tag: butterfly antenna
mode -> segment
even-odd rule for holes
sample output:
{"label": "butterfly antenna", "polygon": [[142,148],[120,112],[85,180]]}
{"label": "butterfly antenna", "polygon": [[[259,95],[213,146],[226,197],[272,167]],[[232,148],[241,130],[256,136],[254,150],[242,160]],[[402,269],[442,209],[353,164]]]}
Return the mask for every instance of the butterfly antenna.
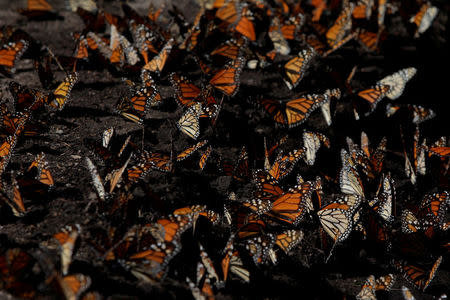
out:
{"label": "butterfly antenna", "polygon": [[46,49],[50,54],[57,64],[59,68],[59,69],[67,74],[67,72],[62,66],[57,58],[48,46],[45,46]]}

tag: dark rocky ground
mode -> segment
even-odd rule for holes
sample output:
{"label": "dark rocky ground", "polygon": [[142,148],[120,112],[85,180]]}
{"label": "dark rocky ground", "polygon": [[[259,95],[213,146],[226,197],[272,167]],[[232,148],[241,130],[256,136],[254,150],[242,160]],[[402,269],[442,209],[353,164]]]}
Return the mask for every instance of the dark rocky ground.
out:
{"label": "dark rocky ground", "polygon": [[[198,259],[197,241],[201,241],[215,262],[219,262],[229,231],[223,226],[213,226],[202,218],[198,221],[195,234],[188,230],[182,237],[183,250],[170,262],[165,281],[151,284],[139,281],[117,264],[104,263],[90,241],[98,228],[148,223],[181,207],[193,204],[207,204],[209,208],[222,213],[227,191],[234,189],[241,198],[249,195],[250,184],[230,185],[231,178],[218,172],[212,160],[202,173],[196,169],[196,156],[169,174],[153,171],[133,190],[134,201],[113,214],[107,214],[98,204],[98,199],[84,160],[85,155],[93,159],[93,152],[84,142],[87,138],[99,141],[105,129],[114,125],[119,142],[130,136],[132,141],[154,151],[170,152],[172,142],[177,153],[193,143],[173,126],[181,114],[173,98],[173,90],[166,76],[172,71],[180,71],[177,64],[169,64],[157,82],[165,103],[160,109],[150,110],[143,126],[128,122],[114,112],[119,95],[128,89],[119,76],[104,69],[80,67],[78,73],[80,79],[74,88],[67,106],[60,112],[49,112],[39,117],[46,127],[38,136],[20,138],[4,176],[25,169],[38,153],[44,152],[56,183],[50,192],[41,197],[24,197],[27,214],[20,219],[6,214],[0,218],[0,248],[4,251],[9,248],[19,247],[33,253],[44,253],[56,265],[60,264],[57,245],[52,236],[67,224],[80,224],[81,230],[69,273],[82,273],[92,278],[91,289],[113,299],[142,298],[189,298],[190,291],[184,280],[187,273],[191,278]],[[357,97],[345,93],[334,106],[333,126],[327,127],[319,110],[315,111],[304,125],[289,130],[275,126],[261,108],[251,103],[256,91],[264,90],[268,96],[287,96],[290,92],[275,79],[277,74],[245,69],[241,77],[242,82],[239,93],[233,99],[226,99],[217,124],[216,132],[205,130],[202,134],[209,139],[217,154],[228,160],[236,159],[243,144],[249,149],[250,161],[261,162],[264,135],[273,143],[288,133],[290,138],[284,150],[289,151],[300,145],[303,128],[322,132],[331,139],[331,149],[320,149],[315,167],[309,168],[301,160],[293,173],[301,173],[307,180],[319,175],[337,176],[340,164],[339,149],[346,147],[345,138],[350,135],[357,142],[363,129],[375,146],[384,135],[388,139],[385,169],[396,179],[397,199],[397,213],[410,201],[419,201],[424,194],[442,188],[432,174],[420,178],[414,187],[404,175],[404,160],[399,128],[411,129],[409,116],[400,114],[388,119],[384,115],[387,99],[383,100],[375,112],[368,117],[355,122],[350,102]],[[245,261],[252,277],[248,285],[233,277],[223,289],[217,291],[217,298],[286,298],[292,293],[298,298],[335,299],[354,298],[368,275],[396,274],[396,282],[391,291],[376,293],[380,299],[401,299],[401,285],[407,285],[418,299],[432,299],[444,293],[450,295],[450,260],[447,252],[435,278],[424,293],[417,291],[389,266],[389,258],[373,252],[370,245],[353,236],[337,247],[329,262],[324,264],[324,250],[319,247],[317,225],[303,228],[305,239],[287,255],[280,254],[278,265],[255,266],[251,260]],[[448,80],[447,71],[449,48],[447,37],[449,5],[446,1],[436,1],[441,11],[430,29],[418,39],[413,38],[411,28],[404,26],[404,19],[393,17],[388,26],[389,35],[378,54],[355,54],[355,44],[351,43],[311,68],[306,85],[321,90],[333,87],[336,73],[344,79],[356,64],[360,70],[353,81],[356,90],[401,68],[413,66],[419,70],[396,103],[421,104],[437,112],[437,117],[421,124],[421,135],[431,142],[448,133]],[[52,49],[56,55],[72,55],[75,43],[70,33],[83,30],[83,23],[75,13],[61,10],[62,20],[30,21],[14,11],[21,3],[0,3],[0,26],[11,25],[26,31],[36,40]],[[12,97],[7,89],[11,79],[32,88],[42,88],[31,59],[25,55],[18,63],[16,73],[10,78],[0,75],[1,99],[11,105]],[[34,287],[47,297],[60,297],[42,282]],[[338,187],[331,182],[324,185],[325,199],[339,192]],[[120,4],[104,1],[105,10],[120,14]],[[129,3],[135,8],[147,7],[146,1]],[[54,66],[55,77],[61,81],[65,75]],[[186,4],[180,6],[190,18],[193,13]],[[94,160],[103,175],[104,167],[99,160]],[[3,291],[0,298],[4,297],[12,291]],[[407,133],[412,140],[412,131]]]}

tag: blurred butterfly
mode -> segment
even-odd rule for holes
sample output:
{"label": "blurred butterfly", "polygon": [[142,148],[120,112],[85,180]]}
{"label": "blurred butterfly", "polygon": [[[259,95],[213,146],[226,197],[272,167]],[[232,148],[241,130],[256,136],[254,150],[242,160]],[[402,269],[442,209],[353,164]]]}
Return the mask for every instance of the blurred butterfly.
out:
{"label": "blurred butterfly", "polygon": [[385,85],[389,86],[389,90],[385,94],[388,98],[392,100],[396,99],[401,96],[404,90],[406,83],[417,73],[417,69],[413,67],[405,68],[398,71],[390,75],[385,77],[377,82],[377,85]]}
{"label": "blurred butterfly", "polygon": [[15,297],[26,298],[35,298],[37,291],[30,276],[30,275],[34,273],[32,270],[34,265],[36,264],[36,260],[29,254],[25,251],[19,248],[9,248],[2,251],[0,255],[0,281],[2,284],[2,290],[6,291]]}
{"label": "blurred butterfly", "polygon": [[343,9],[334,23],[328,30],[325,35],[329,46],[333,47],[337,44],[342,41],[346,34],[352,27],[352,12],[354,8],[354,3],[344,2]]}
{"label": "blurred butterfly", "polygon": [[374,7],[374,0],[361,0],[357,1],[355,6],[352,12],[352,17],[356,19],[365,19],[369,20],[371,16],[373,7]]}
{"label": "blurred butterfly", "polygon": [[26,40],[20,40],[19,41],[11,42],[4,44],[0,48],[0,65],[8,74],[15,73],[15,66],[17,62],[22,56],[28,48],[29,44]]}
{"label": "blurred butterfly", "polygon": [[69,8],[74,12],[76,12],[78,8],[79,7],[85,10],[90,12],[94,12],[97,11],[97,5],[94,0],[69,0]]}
{"label": "blurred butterfly", "polygon": [[76,241],[78,237],[81,232],[81,227],[77,224],[73,225],[69,225],[63,228],[60,232],[56,233],[53,237],[58,241],[60,248],[61,254],[60,252],[61,258],[61,268],[63,275],[67,275],[69,270]]}
{"label": "blurred butterfly", "polygon": [[220,7],[216,12],[215,16],[225,22],[229,24],[229,27],[240,33],[244,36],[252,41],[256,41],[256,36],[254,26],[252,20],[253,20],[253,16],[251,12],[246,5],[233,1],[223,2]]}
{"label": "blurred butterfly", "polygon": [[288,81],[284,80],[289,89],[292,89],[296,87],[303,77],[305,72],[310,65],[311,61],[315,54],[314,48],[309,49],[300,51],[298,55],[287,62],[284,67]]}
{"label": "blurred butterfly", "polygon": [[63,277],[57,276],[57,281],[66,299],[78,299],[90,286],[92,281],[89,276],[78,273],[64,276]]}
{"label": "blurred butterfly", "polygon": [[429,285],[434,277],[442,261],[442,256],[440,256],[434,263],[430,269],[420,266],[414,265],[402,260],[398,261],[394,260],[393,264],[396,269],[403,274],[404,277],[418,289],[423,292]]}
{"label": "blurred butterfly", "polygon": [[227,41],[222,45],[217,48],[211,52],[211,55],[217,55],[221,56],[226,57],[233,60],[237,58],[241,52],[242,47],[247,44],[245,39],[241,37],[242,38],[232,39]]}
{"label": "blurred butterfly", "polygon": [[26,211],[21,194],[19,188],[18,184],[13,177],[10,187],[6,186],[6,184],[2,182],[0,188],[0,207],[4,202],[9,206],[14,216],[18,217],[22,217],[25,215]]}
{"label": "blurred butterfly", "polygon": [[415,35],[416,39],[421,34],[425,32],[431,25],[437,14],[439,10],[437,7],[433,6],[429,3],[427,2],[422,5],[420,9],[415,16],[411,17],[409,21],[412,23],[415,23],[417,27]]}
{"label": "blurred butterfly", "polygon": [[273,44],[274,50],[273,54],[277,54],[278,53],[282,55],[287,55],[289,54],[291,50],[288,42],[283,34],[282,30],[281,23],[278,17],[274,17],[272,20],[271,25],[269,28],[268,34]]}
{"label": "blurred butterfly", "polygon": [[53,9],[51,5],[45,0],[27,0],[27,8],[25,9],[19,9],[18,12],[23,15],[27,17],[29,19],[48,19],[57,17],[57,14],[53,12]]}

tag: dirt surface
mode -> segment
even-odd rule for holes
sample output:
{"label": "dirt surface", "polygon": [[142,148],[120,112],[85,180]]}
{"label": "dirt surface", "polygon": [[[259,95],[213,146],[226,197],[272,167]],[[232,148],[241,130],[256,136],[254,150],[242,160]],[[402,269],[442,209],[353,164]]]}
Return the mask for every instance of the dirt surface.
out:
{"label": "dirt surface", "polygon": [[[36,263],[24,281],[33,286],[33,298],[61,298],[63,294],[54,282],[61,276],[60,247],[54,236],[67,225],[79,224],[81,230],[76,242],[69,274],[80,273],[91,277],[89,291],[110,299],[147,298],[188,298],[193,296],[185,277],[195,282],[196,267],[199,260],[199,242],[204,246],[222,278],[220,262],[224,256],[223,250],[233,230],[224,219],[224,205],[230,205],[229,193],[234,191],[239,201],[249,201],[256,186],[251,178],[240,181],[225,171],[220,163],[235,165],[243,146],[247,148],[249,172],[264,167],[264,137],[270,148],[287,134],[288,140],[278,148],[286,153],[301,147],[303,129],[322,133],[330,139],[331,148],[320,147],[314,167],[308,166],[302,159],[280,184],[287,189],[296,185],[296,175],[301,174],[305,180],[313,180],[318,176],[322,177],[323,203],[331,203],[339,193],[340,149],[347,148],[346,137],[351,137],[358,145],[361,131],[366,132],[373,148],[386,136],[387,144],[383,172],[392,174],[396,190],[393,213],[395,220],[388,229],[400,233],[400,216],[403,209],[420,202],[427,193],[448,190],[448,173],[442,178],[438,172],[445,161],[435,156],[427,157],[427,175],[419,175],[414,186],[405,175],[402,130],[410,156],[415,127],[409,109],[403,109],[389,118],[385,115],[387,103],[423,105],[437,113],[435,117],[420,124],[420,136],[427,139],[427,145],[448,134],[447,85],[446,66],[450,49],[447,41],[449,5],[444,1],[433,1],[440,11],[429,30],[417,38],[413,38],[415,28],[407,21],[412,11],[417,11],[420,5],[387,16],[386,37],[377,53],[364,52],[355,40],[326,57],[316,59],[297,88],[292,91],[286,88],[277,68],[243,69],[238,93],[233,97],[226,96],[214,127],[202,117],[200,140],[207,139],[214,150],[204,169],[199,171],[198,162],[206,147],[180,163],[169,173],[153,170],[131,186],[122,181],[107,201],[100,201],[85,161],[89,156],[103,178],[110,168],[95,152],[89,141],[101,142],[103,130],[114,127],[113,147],[119,147],[129,135],[133,144],[148,151],[176,155],[196,142],[178,130],[176,123],[185,110],[177,105],[169,78],[171,71],[202,80],[199,70],[193,72],[184,53],[168,62],[163,72],[154,78],[164,104],[148,111],[143,125],[133,123],[116,113],[116,104],[121,95],[129,95],[129,88],[121,77],[138,78],[140,71],[126,74],[92,63],[93,59],[77,63],[78,79],[62,111],[45,109],[32,117],[41,126],[36,136],[20,136],[9,163],[2,176],[8,186],[13,178],[21,178],[38,153],[44,152],[55,185],[42,193],[23,185],[27,180],[19,181],[26,212],[22,217],[15,217],[7,204],[1,202],[0,251],[4,257],[7,249],[19,248],[30,254]],[[316,211],[298,225],[277,224],[273,230],[302,229],[304,239],[287,254],[275,248],[279,260],[256,265],[246,250],[244,241],[236,242],[246,269],[251,273],[249,284],[231,274],[224,286],[213,286],[217,298],[283,299],[291,295],[308,299],[353,299],[359,292],[366,278],[372,274],[377,278],[391,273],[395,275],[395,282],[390,291],[377,291],[378,299],[402,299],[401,286],[407,286],[417,299],[435,299],[444,294],[450,295],[449,234],[444,231],[429,240],[421,240],[411,247],[424,247],[419,263],[429,266],[442,254],[442,263],[425,293],[416,289],[392,265],[392,259],[399,259],[396,248],[405,246],[393,236],[393,251],[375,245],[355,231],[344,241],[336,245],[328,262],[329,246],[323,246]],[[132,226],[153,223],[180,208],[196,204],[205,205],[222,217],[217,225],[200,216],[195,225],[180,236],[181,251],[169,261],[162,280],[144,280],[134,277],[120,259],[106,260],[105,253],[114,243],[102,251],[98,246],[101,234],[108,234],[110,227],[123,235],[114,238],[116,244]],[[10,25],[27,33],[40,45],[45,45],[57,56],[72,56],[77,43],[70,33],[83,31],[83,21],[76,13],[53,4],[60,18],[47,20],[29,20],[15,11],[26,4],[0,4],[0,26]],[[328,127],[319,109],[315,110],[304,124],[290,129],[276,125],[258,101],[262,98],[291,99],[300,94],[322,92],[332,88],[341,88],[342,98],[332,100],[332,125]],[[407,84],[402,96],[394,101],[385,98],[369,116],[355,121],[352,104],[359,101],[356,92],[372,85],[378,80],[405,67],[417,67],[417,73]],[[12,80],[30,88],[43,90],[30,53],[26,53],[17,63],[15,73],[10,76],[0,75],[0,95],[3,102],[13,111],[13,98],[8,87]],[[7,283],[4,263],[0,260],[2,277],[0,297],[28,297]],[[381,175],[372,181],[364,181],[367,199],[374,198]],[[199,5],[176,4],[191,23]],[[103,1],[104,11],[123,16],[119,3]],[[136,1],[129,4],[143,15],[147,11],[148,1]],[[171,5],[167,4],[161,18],[161,26],[169,26]],[[355,65],[357,70],[351,82],[353,94],[346,88],[345,80]],[[55,78],[61,82],[67,76],[52,63]],[[140,164],[136,151],[128,166]],[[124,194],[131,195],[128,202],[121,203]],[[216,91],[219,102],[223,95]]]}

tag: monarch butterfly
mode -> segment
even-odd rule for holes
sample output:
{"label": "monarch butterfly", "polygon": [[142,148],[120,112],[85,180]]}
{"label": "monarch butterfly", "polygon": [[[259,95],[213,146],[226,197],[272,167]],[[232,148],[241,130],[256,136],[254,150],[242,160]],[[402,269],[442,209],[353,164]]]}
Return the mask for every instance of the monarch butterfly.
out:
{"label": "monarch butterfly", "polygon": [[411,291],[405,286],[402,286],[402,293],[405,300],[415,300],[415,298]]}
{"label": "monarch butterfly", "polygon": [[211,85],[225,94],[232,97],[237,93],[240,83],[240,75],[245,64],[245,59],[243,56],[239,56],[229,63],[222,69],[217,72],[209,81]]}
{"label": "monarch butterfly", "polygon": [[276,123],[287,126],[291,128],[299,125],[305,121],[313,111],[326,101],[329,100],[327,96],[315,94],[311,94],[303,97],[282,102],[277,100],[263,99],[262,104],[265,109],[269,115],[273,118]]}
{"label": "monarch butterfly", "polygon": [[50,96],[48,99],[48,105],[53,108],[55,109],[62,110],[70,96],[70,93],[73,87],[78,80],[78,76],[76,72],[73,72],[68,74],[64,81],[60,84]]}
{"label": "monarch butterfly", "polygon": [[145,64],[149,63],[148,53],[151,52],[155,54],[159,53],[154,44],[156,38],[151,30],[143,24],[137,24],[134,20],[130,20],[130,29],[136,49],[137,49],[144,59]]}
{"label": "monarch butterfly", "polygon": [[395,188],[393,182],[389,173],[383,177],[382,182],[382,191],[377,192],[377,201],[372,207],[377,214],[387,223],[391,222],[393,219],[392,213],[393,203],[395,195]]}
{"label": "monarch butterfly", "polygon": [[53,237],[59,242],[61,254],[61,267],[63,275],[67,275],[72,258],[74,247],[79,234],[81,233],[81,228],[79,224],[69,225],[63,228],[60,232],[56,233]]}
{"label": "monarch butterfly", "polygon": [[15,297],[32,298],[36,295],[36,290],[27,280],[32,269],[36,262],[36,260],[29,254],[25,251],[19,248],[10,248],[0,254],[0,268],[2,271],[2,289],[14,294]]}
{"label": "monarch butterfly", "polygon": [[415,214],[408,209],[404,209],[401,215],[401,228],[402,232],[407,234],[419,232],[423,232],[426,236],[430,237],[434,234],[433,223],[428,220],[424,219],[418,219]]}
{"label": "monarch butterfly", "polygon": [[48,95],[37,90],[31,89],[23,86],[16,82],[11,81],[9,85],[10,92],[13,96],[14,100],[14,106],[16,111],[31,111],[36,110],[41,107],[48,102]]}
{"label": "monarch butterfly", "polygon": [[368,20],[370,19],[372,13],[372,9],[374,5],[375,0],[358,0],[352,12],[352,17],[356,19],[362,19],[364,18]]}
{"label": "monarch butterfly", "polygon": [[149,71],[158,73],[162,72],[170,53],[174,43],[174,39],[172,37],[164,46],[161,50],[159,54],[156,56],[150,61],[144,65],[143,69],[149,70]]}
{"label": "monarch butterfly", "polygon": [[107,195],[105,190],[104,185],[96,167],[88,157],[84,157],[89,171],[90,172],[93,183],[100,200],[105,201]]}
{"label": "monarch butterfly", "polygon": [[283,178],[289,174],[292,170],[297,162],[304,156],[305,152],[305,148],[301,148],[292,151],[285,155],[280,153],[275,160],[272,166],[267,172],[273,180],[277,181]]}
{"label": "monarch butterfly", "polygon": [[409,107],[413,112],[413,118],[412,122],[416,124],[419,124],[425,121],[435,117],[435,115],[436,115],[434,111],[428,108],[423,107],[419,105],[408,105],[408,109]]}
{"label": "monarch butterfly", "polygon": [[143,124],[144,121],[141,115],[136,111],[131,103],[127,97],[122,96],[116,104],[116,109],[117,113],[121,115],[127,119],[135,123],[139,124]]}
{"label": "monarch butterfly", "polygon": [[86,291],[90,287],[91,283],[91,279],[89,276],[78,273],[77,274],[73,274],[61,277],[57,275],[57,281],[66,299],[78,299],[80,295]]}
{"label": "monarch butterfly", "polygon": [[306,213],[312,210],[312,204],[311,200],[313,187],[313,183],[308,181],[300,184],[296,187],[292,189],[280,196],[271,203],[270,209],[265,214],[269,216],[274,218],[279,221],[284,222],[295,225],[302,221]]}
{"label": "monarch butterfly", "polygon": [[199,103],[198,107],[197,105],[193,107],[186,110],[186,111],[177,122],[177,126],[179,130],[188,136],[196,140],[200,134],[199,111],[202,108],[197,108],[201,105]]}
{"label": "monarch butterfly", "polygon": [[220,19],[228,23],[236,31],[240,33],[252,41],[256,41],[256,37],[253,23],[252,22],[253,17],[251,12],[246,5],[234,1],[230,1],[223,4],[216,12],[215,16]]}
{"label": "monarch butterfly", "polygon": [[352,213],[351,206],[346,204],[336,203],[331,203],[320,209],[317,213],[321,224],[324,229],[328,234],[336,243],[344,240],[348,237],[352,230]]}
{"label": "monarch butterfly", "polygon": [[346,151],[343,149],[341,150],[342,168],[340,174],[340,186],[342,193],[349,195],[355,195],[364,198],[364,191],[362,183],[358,173],[355,167],[350,163],[351,159]]}
{"label": "monarch butterfly", "polygon": [[[378,102],[382,100],[387,94],[390,90],[391,89],[389,85],[384,84],[378,84],[373,87],[359,92],[358,96],[369,102],[372,111],[375,109]],[[366,115],[370,113],[369,111]]]}
{"label": "monarch butterfly", "polygon": [[176,158],[177,162],[185,159],[192,155],[196,151],[201,148],[208,143],[208,140],[203,140],[190,147],[189,147],[183,151],[179,154],[178,154]]}
{"label": "monarch butterfly", "polygon": [[246,269],[243,267],[243,263],[239,256],[239,251],[235,251],[231,250],[227,250],[226,254],[221,263],[222,267],[222,271],[224,275],[224,277],[223,281],[227,281],[226,280],[228,276],[228,271],[229,271],[237,276],[245,282],[250,282],[250,272]]}
{"label": "monarch butterfly", "polygon": [[439,11],[437,7],[430,5],[430,3],[424,3],[421,7],[419,11],[415,16],[411,17],[409,21],[416,24],[417,28],[415,35],[416,39],[421,34],[425,32],[431,25],[433,21],[437,15],[438,11]]}
{"label": "monarch butterfly", "polygon": [[3,183],[1,184],[2,188],[0,191],[0,200],[8,205],[11,209],[15,217],[22,217],[26,213],[26,209],[24,205],[22,197],[16,180],[13,178],[12,180],[11,187],[6,189]]}
{"label": "monarch butterfly", "polygon": [[276,240],[276,235],[269,233],[261,236],[254,237],[245,241],[245,247],[249,254],[252,258],[255,264],[259,264],[266,263],[270,259],[274,263],[276,263],[276,257],[273,248],[275,244]]}
{"label": "monarch butterfly", "polygon": [[215,212],[207,209],[206,205],[193,205],[191,206],[185,207],[174,210],[173,213],[174,216],[181,215],[186,215],[193,216],[193,222],[194,232],[195,230],[195,226],[198,216],[202,216],[206,218],[213,224],[217,224],[220,220],[220,216]]}
{"label": "monarch butterfly", "polygon": [[16,124],[16,128],[14,134],[10,135],[4,140],[0,146],[0,174],[2,174],[10,160],[14,147],[16,146],[17,140],[19,136],[23,130],[27,121],[28,121],[31,116],[30,112],[25,112],[19,119]]}
{"label": "monarch butterfly", "polygon": [[173,167],[172,157],[168,155],[160,153],[154,152],[152,153],[145,151],[141,154],[141,162],[146,166],[144,169],[149,167],[163,172],[171,172]]}
{"label": "monarch butterfly", "polygon": [[52,11],[53,9],[51,5],[45,0],[27,0],[27,8],[25,9],[19,9],[18,12],[23,15],[30,19],[32,19],[49,18],[57,16]]}
{"label": "monarch butterfly", "polygon": [[436,155],[440,157],[446,157],[450,156],[450,147],[437,146],[435,147],[428,147],[424,148],[429,152],[430,155]]}
{"label": "monarch butterfly", "polygon": [[450,204],[450,196],[449,192],[445,191],[440,193],[427,194],[423,199],[419,207],[419,211],[424,215],[428,217],[431,217],[435,224],[442,224],[444,220],[446,214],[447,208]]}
{"label": "monarch butterfly", "polygon": [[284,67],[289,81],[284,81],[290,90],[296,87],[303,77],[306,70],[308,68],[311,61],[315,54],[314,48],[309,49],[300,51],[298,55],[292,59],[287,62]]}
{"label": "monarch butterfly", "polygon": [[395,281],[395,278],[393,274],[387,274],[387,275],[379,277],[376,281],[375,284],[375,290],[380,290],[389,291],[392,287]]}
{"label": "monarch butterfly", "polygon": [[330,47],[333,47],[343,39],[347,31],[351,30],[352,22],[352,12],[354,8],[354,3],[345,3],[344,6],[340,14],[333,25],[329,28],[325,35],[327,39],[327,42]]}
{"label": "monarch butterfly", "polygon": [[208,147],[205,151],[201,156],[200,160],[199,161],[199,166],[200,170],[203,170],[210,155],[212,151],[212,146],[208,146]]}
{"label": "monarch butterfly", "polygon": [[239,181],[243,181],[247,180],[250,176],[250,174],[248,162],[248,153],[246,147],[242,147],[238,158],[232,172],[233,179],[235,179]]}
{"label": "monarch butterfly", "polygon": [[[177,101],[181,106],[190,107],[195,106],[197,111],[200,113],[199,117],[213,117],[217,114],[219,107],[215,98],[210,94],[210,89],[202,90],[195,85],[186,78],[175,73],[170,74],[170,80],[172,84],[176,91],[175,97]],[[204,108],[202,112],[200,112],[200,107],[203,106]]]}
{"label": "monarch butterfly", "polygon": [[378,45],[380,38],[380,34],[364,30],[360,30],[358,33],[357,38],[361,45],[367,50],[372,52],[376,52],[378,49]]}
{"label": "monarch butterfly", "polygon": [[92,12],[96,12],[97,10],[97,5],[94,0],[69,0],[69,8],[74,12],[76,12],[79,7],[87,11]]}
{"label": "monarch butterfly", "polygon": [[229,58],[233,60],[237,58],[241,52],[243,47],[246,45],[246,40],[242,38],[237,38],[239,39],[233,39],[229,40],[223,45],[217,48],[211,52],[211,55],[218,55],[223,56]]}
{"label": "monarch butterfly", "polygon": [[0,66],[4,68],[8,73],[15,73],[15,67],[16,63],[22,56],[28,48],[29,44],[26,40],[20,40],[19,41],[11,42],[7,44],[2,45],[0,49]]}
{"label": "monarch butterfly", "polygon": [[54,181],[50,171],[49,171],[48,167],[48,163],[45,159],[45,155],[42,151],[41,153],[37,155],[35,159],[30,165],[28,169],[28,173],[32,168],[36,168],[38,172],[37,171],[36,179],[38,180],[42,183],[51,187],[54,185]]}
{"label": "monarch butterfly", "polygon": [[291,229],[292,230],[287,230],[277,235],[275,244],[282,249],[286,254],[298,244],[302,240],[304,235],[302,231],[301,230],[297,230]]}
{"label": "monarch butterfly", "polygon": [[417,73],[417,69],[413,67],[405,68],[398,71],[390,75],[385,77],[377,82],[377,84],[383,85],[387,85],[390,87],[385,96],[392,100],[396,99],[401,96],[404,90],[406,83]]}
{"label": "monarch butterfly", "polygon": [[[284,36],[281,30],[281,26],[280,21],[278,17],[274,17],[272,20],[271,26],[270,26],[268,34],[272,42],[274,47],[274,53],[273,51],[274,56],[277,53],[284,55],[288,55],[289,54],[291,50],[288,42]],[[273,56],[272,59],[273,61]]]}
{"label": "monarch butterfly", "polygon": [[304,17],[300,12],[296,15],[291,17],[285,21],[283,25],[282,24],[280,30],[283,36],[286,40],[294,40],[304,22]]}
{"label": "monarch butterfly", "polygon": [[387,0],[379,0],[378,2],[377,21],[379,29],[384,27],[384,22],[387,6]]}
{"label": "monarch butterfly", "polygon": [[311,166],[314,165],[315,160],[317,151],[319,150],[321,143],[322,142],[328,149],[330,146],[330,142],[328,138],[324,135],[319,133],[314,132],[304,131],[303,134],[303,138],[304,148],[306,149],[304,159],[307,164]]}
{"label": "monarch butterfly", "polygon": [[404,261],[393,261],[394,267],[403,274],[403,276],[417,288],[423,292],[429,285],[434,277],[442,261],[442,256],[440,256],[434,263],[432,267],[428,270],[416,265],[410,264]]}
{"label": "monarch butterfly", "polygon": [[311,0],[311,5],[313,5],[315,7],[312,13],[312,21],[314,22],[318,22],[320,19],[323,12],[326,8],[327,4],[327,1],[323,0],[313,0],[312,2]]}
{"label": "monarch butterfly", "polygon": [[374,275],[369,275],[371,276],[367,277],[360,291],[356,296],[356,300],[366,300],[370,299],[371,300],[376,299],[375,288],[375,279]]}
{"label": "monarch butterfly", "polygon": [[[206,270],[208,279],[215,279],[215,282],[219,283],[219,276],[218,276],[213,263],[211,259],[209,257],[203,246],[199,243],[199,249],[200,253],[201,263]],[[201,276],[198,276],[198,275],[202,275],[200,274],[197,275],[198,283],[201,279]]]}
{"label": "monarch butterfly", "polygon": [[164,243],[160,245],[153,244],[149,249],[134,254],[129,257],[127,261],[122,262],[126,269],[130,270],[131,273],[140,280],[153,282],[156,279],[161,279],[165,273],[165,269],[172,258],[181,250],[181,246],[179,244],[171,243]]}

